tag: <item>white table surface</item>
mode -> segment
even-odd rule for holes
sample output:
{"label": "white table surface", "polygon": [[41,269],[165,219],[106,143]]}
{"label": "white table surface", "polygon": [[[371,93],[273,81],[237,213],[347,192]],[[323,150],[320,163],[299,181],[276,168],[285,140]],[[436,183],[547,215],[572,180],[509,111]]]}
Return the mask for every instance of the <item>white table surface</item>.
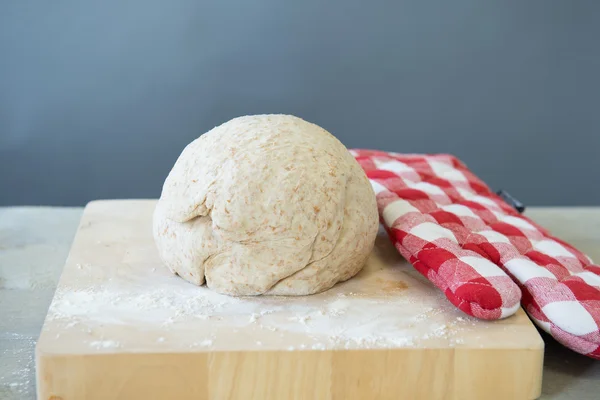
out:
{"label": "white table surface", "polygon": [[[0,207],[0,400],[25,399],[35,399],[35,380],[34,347],[66,258],[82,212],[81,208],[30,207]],[[542,399],[573,399],[580,400],[600,398],[600,362],[584,357],[566,349],[544,334],[546,345]],[[526,214],[564,240],[573,244],[588,254],[596,261],[600,260],[600,207],[594,208],[529,208]]]}

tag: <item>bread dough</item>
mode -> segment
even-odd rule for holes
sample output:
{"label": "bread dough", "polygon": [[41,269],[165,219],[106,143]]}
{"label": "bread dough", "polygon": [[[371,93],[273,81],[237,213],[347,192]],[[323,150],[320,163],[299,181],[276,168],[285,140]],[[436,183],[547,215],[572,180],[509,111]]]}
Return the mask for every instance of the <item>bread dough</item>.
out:
{"label": "bread dough", "polygon": [[184,149],[167,178],[154,214],[153,227],[155,241],[161,258],[170,270],[192,283],[200,285],[206,280],[208,287],[218,292],[233,295],[308,295],[328,289],[336,283],[350,278],[360,271],[373,247],[379,223],[375,194],[361,167],[340,141],[319,126],[290,115],[256,115],[236,118],[214,128],[191,143]]}

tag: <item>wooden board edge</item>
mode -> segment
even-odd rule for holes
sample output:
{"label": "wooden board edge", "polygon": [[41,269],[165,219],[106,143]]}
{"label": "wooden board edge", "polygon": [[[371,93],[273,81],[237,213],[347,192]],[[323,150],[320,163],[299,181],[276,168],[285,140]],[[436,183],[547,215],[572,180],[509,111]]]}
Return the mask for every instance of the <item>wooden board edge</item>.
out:
{"label": "wooden board edge", "polygon": [[520,349],[403,349],[388,350],[309,351],[283,351],[160,353],[118,353],[65,355],[36,352],[38,398],[46,400],[93,399],[115,398],[133,400],[150,398],[205,399],[300,399],[347,400],[371,398],[438,398],[462,400],[475,399],[536,399],[541,393],[543,348],[526,350]]}

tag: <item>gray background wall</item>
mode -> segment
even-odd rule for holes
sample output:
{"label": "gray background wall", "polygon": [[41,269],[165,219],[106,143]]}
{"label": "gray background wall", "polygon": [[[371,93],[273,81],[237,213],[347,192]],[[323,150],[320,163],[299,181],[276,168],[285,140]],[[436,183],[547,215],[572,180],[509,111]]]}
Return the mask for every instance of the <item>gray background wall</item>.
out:
{"label": "gray background wall", "polygon": [[600,158],[597,153],[600,146],[600,3],[592,1],[362,1],[189,1],[185,0],[35,1],[0,1],[0,205],[31,204],[79,205],[96,198],[158,197],[165,176],[184,146],[206,130],[237,115],[260,113],[292,113],[327,128],[349,147],[364,147],[406,152],[449,152],[457,155],[494,188],[505,188],[526,203],[544,205],[600,204]]}

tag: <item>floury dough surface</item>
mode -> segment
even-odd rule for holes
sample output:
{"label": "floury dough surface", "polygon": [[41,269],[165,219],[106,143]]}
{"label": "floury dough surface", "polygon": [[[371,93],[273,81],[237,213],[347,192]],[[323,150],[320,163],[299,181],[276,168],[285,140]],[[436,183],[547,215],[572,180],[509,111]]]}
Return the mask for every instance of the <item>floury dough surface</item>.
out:
{"label": "floury dough surface", "polygon": [[217,292],[233,295],[308,295],[331,288],[335,283],[349,279],[361,270],[373,246],[378,228],[378,216],[375,195],[363,171],[344,145],[324,129],[296,117],[285,115],[260,115],[236,118],[207,132],[185,148],[165,181],[160,199],[155,210],[153,223],[154,237],[161,258],[170,270],[196,285],[204,284]]}

